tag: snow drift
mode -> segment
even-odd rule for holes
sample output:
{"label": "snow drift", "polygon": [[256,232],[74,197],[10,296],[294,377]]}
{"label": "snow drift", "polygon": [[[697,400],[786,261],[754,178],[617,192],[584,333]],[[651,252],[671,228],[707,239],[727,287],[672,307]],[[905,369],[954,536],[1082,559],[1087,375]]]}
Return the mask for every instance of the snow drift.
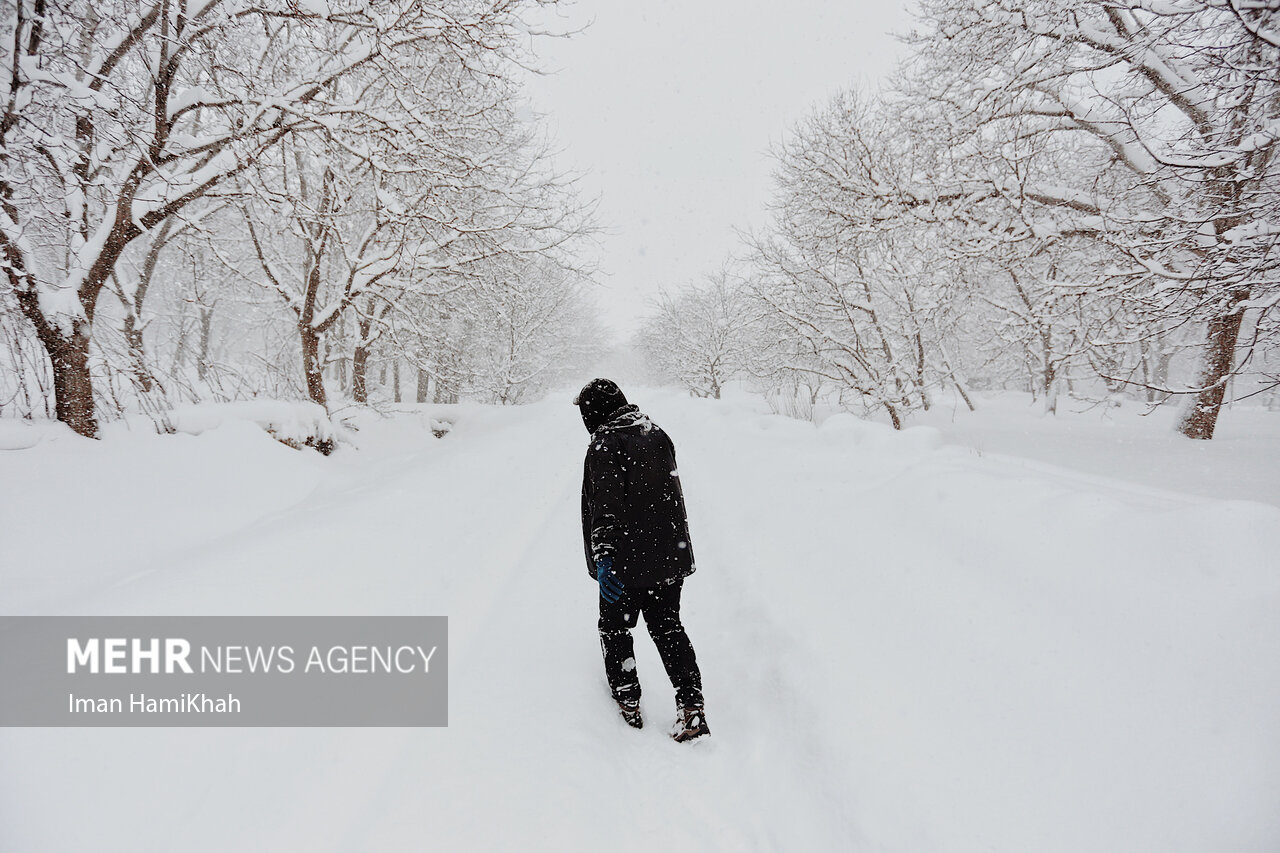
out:
{"label": "snow drift", "polygon": [[[586,437],[568,395],[524,408],[426,408],[393,419],[360,421],[359,446],[328,458],[287,449],[257,428],[231,422],[193,436],[119,436],[97,443],[66,436],[0,455],[3,610],[10,613],[437,613],[451,616],[451,726],[447,729],[37,729],[0,732],[4,848],[19,851],[503,849],[989,851],[1273,851],[1280,842],[1280,694],[1280,508],[1260,503],[1203,499],[943,445],[932,427],[900,433],[840,416],[818,426],[760,413],[748,404],[627,390],[675,439],[699,565],[686,585],[685,619],[704,673],[712,740],[693,750],[670,743],[662,729],[675,710],[658,658],[642,631],[636,640],[647,728],[631,731],[612,712],[594,635],[596,589],[582,567],[576,500]],[[430,423],[446,418],[455,424],[446,440],[433,438]]]}

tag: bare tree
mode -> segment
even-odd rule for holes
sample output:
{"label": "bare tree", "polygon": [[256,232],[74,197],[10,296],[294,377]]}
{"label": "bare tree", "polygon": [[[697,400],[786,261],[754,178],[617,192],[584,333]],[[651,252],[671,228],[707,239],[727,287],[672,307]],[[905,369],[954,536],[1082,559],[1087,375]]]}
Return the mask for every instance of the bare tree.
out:
{"label": "bare tree", "polygon": [[291,134],[361,120],[361,90],[343,83],[355,73],[426,42],[480,55],[493,49],[496,35],[513,30],[519,5],[511,0],[489,2],[390,0],[375,5],[335,3],[332,10],[279,0],[254,3],[116,0],[52,3],[42,0],[8,0],[4,4],[4,73],[0,80],[0,261],[22,312],[32,324],[52,366],[57,417],[85,436],[97,434],[89,361],[90,338],[98,297],[129,244],[242,172]]}
{"label": "bare tree", "polygon": [[[1218,0],[1188,0],[1179,3],[1041,0],[993,4],[967,0],[922,0],[924,27],[911,38],[917,50],[912,97],[937,104],[946,124],[945,136],[957,149],[987,154],[973,162],[987,162],[1010,146],[1036,144],[1059,155],[1020,162],[1018,171],[969,169],[935,198],[967,188],[969,198],[998,196],[1018,207],[1036,235],[1085,234],[1123,255],[1129,263],[1108,275],[1110,291],[1148,319],[1148,333],[1156,338],[1191,321],[1204,324],[1206,337],[1199,380],[1190,387],[1161,389],[1192,396],[1178,429],[1191,438],[1211,439],[1229,378],[1248,362],[1271,325],[1267,317],[1276,303],[1280,231],[1272,225],[1278,202],[1275,119],[1280,96],[1280,53],[1273,41],[1276,10]],[[1070,149],[1091,168],[1064,174],[1063,151]],[[1261,314],[1248,341],[1239,336],[1247,311]]]}
{"label": "bare tree", "polygon": [[677,381],[695,395],[719,399],[726,382],[743,377],[747,371],[754,309],[733,273],[726,267],[706,277],[700,285],[686,287],[675,294],[663,293],[657,300],[654,313],[642,329],[639,338],[640,347],[652,365],[665,375]]}
{"label": "bare tree", "polygon": [[953,326],[952,308],[961,302],[945,269],[949,259],[940,242],[936,213],[916,215],[920,196],[900,187],[932,167],[927,146],[895,127],[877,105],[844,91],[799,124],[776,150],[775,190],[770,229],[749,239],[750,292],[777,327],[774,338],[801,342],[802,346],[786,345],[789,372],[809,372],[840,392],[843,402],[882,409],[895,427],[901,427],[905,411],[930,405],[929,388],[954,380],[954,369],[944,366],[941,337]]}

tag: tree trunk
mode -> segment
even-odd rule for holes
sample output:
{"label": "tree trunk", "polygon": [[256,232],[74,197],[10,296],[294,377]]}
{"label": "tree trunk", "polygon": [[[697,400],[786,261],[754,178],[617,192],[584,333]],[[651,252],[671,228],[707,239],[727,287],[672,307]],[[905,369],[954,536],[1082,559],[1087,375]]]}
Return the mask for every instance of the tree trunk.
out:
{"label": "tree trunk", "polygon": [[8,278],[24,315],[31,321],[50,361],[54,377],[55,411],[57,419],[65,423],[78,433],[91,438],[97,438],[98,424],[95,413],[92,381],[88,364],[90,337],[97,297],[117,259],[131,240],[142,232],[126,215],[123,206],[117,216],[116,224],[80,287],[78,299],[84,313],[82,318],[74,320],[71,334],[67,335],[58,324],[51,322],[41,308],[36,291],[26,286],[23,276],[21,257],[11,254],[6,259],[9,265]]}
{"label": "tree trunk", "polygon": [[921,334],[917,330],[914,335],[916,346],[916,381],[922,407],[925,412],[930,410],[931,402],[925,385],[925,351]]}
{"label": "tree trunk", "polygon": [[931,403],[925,385],[926,368],[925,363],[925,351],[923,340],[912,297],[909,289],[904,288],[903,292],[911,319],[913,328],[913,337],[915,345],[915,379],[923,411],[929,411]]}
{"label": "tree trunk", "polygon": [[1045,414],[1056,414],[1056,410],[1058,394],[1056,365],[1049,358],[1049,353],[1046,348],[1043,376],[1045,399]]}
{"label": "tree trunk", "polygon": [[1149,341],[1144,340],[1139,342],[1140,356],[1139,363],[1142,373],[1142,381],[1145,388],[1146,403],[1154,403],[1156,390],[1153,386],[1154,384],[1153,348]]}
{"label": "tree trunk", "polygon": [[[94,407],[92,383],[88,365],[90,322],[84,320],[74,321],[72,335],[67,336],[59,326],[49,322],[41,310],[36,296],[32,291],[15,288],[15,294],[22,310],[35,329],[37,337],[50,361],[53,376],[55,411],[56,418],[83,436],[96,439],[98,428]],[[17,278],[11,271],[10,282]]]}
{"label": "tree trunk", "polygon": [[362,346],[357,346],[354,351],[352,366],[352,397],[355,402],[363,404],[368,403],[367,386],[367,364],[370,350]]}
{"label": "tree trunk", "polygon": [[899,415],[894,406],[885,400],[882,404],[886,409],[890,417],[892,425],[895,430],[902,430],[902,423]]}
{"label": "tree trunk", "polygon": [[204,381],[208,373],[211,336],[211,326],[213,314],[213,306],[200,304],[198,308],[200,326],[196,367],[199,380]]}
{"label": "tree trunk", "polygon": [[351,386],[349,384],[348,358],[344,355],[337,359],[335,365],[334,370],[340,391],[340,395],[348,393]]}
{"label": "tree trunk", "polygon": [[428,402],[429,396],[429,374],[420,367],[417,372],[416,403],[424,403]]}
{"label": "tree trunk", "polygon": [[[1234,366],[1235,351],[1244,312],[1237,309],[1212,319],[1208,326],[1206,347],[1198,385],[1203,388],[1183,412],[1177,430],[1189,438],[1207,440],[1212,439],[1226,390],[1226,385]],[[1233,297],[1235,305],[1247,298],[1246,294]]]}
{"label": "tree trunk", "polygon": [[[370,335],[372,328],[372,319],[368,317],[362,317],[358,323],[358,335],[357,344],[354,349],[352,361],[352,397],[355,402],[363,404],[368,403],[367,384],[367,366],[371,348]],[[383,382],[385,382],[385,362],[382,370]]]}
{"label": "tree trunk", "polygon": [[964,388],[962,383],[957,375],[950,358],[945,348],[942,348],[941,354],[943,366],[957,391],[960,395],[970,411],[975,411],[975,407],[970,397]]}
{"label": "tree trunk", "polygon": [[308,324],[301,324],[299,328],[301,340],[304,373],[309,397],[327,410],[327,402],[323,379],[319,350],[321,336]]}
{"label": "tree trunk", "polygon": [[161,252],[173,234],[174,218],[168,218],[157,230],[147,253],[131,301],[125,294],[114,271],[110,274],[117,282],[118,292],[125,309],[124,332],[132,368],[139,386],[143,392],[151,392],[155,380],[147,367],[145,348],[141,326],[141,320],[146,297],[153,279]]}
{"label": "tree trunk", "polygon": [[[887,368],[892,371],[895,388],[896,396],[900,402],[903,398],[903,389],[902,376],[896,368],[897,361],[890,345],[889,340],[880,323],[876,311],[872,308],[874,301],[868,278],[863,277],[862,286],[866,301],[866,307],[865,311],[880,340],[880,347],[884,357]],[[900,428],[897,414],[893,407],[886,403],[896,428]],[[860,276],[864,275],[861,266],[857,263],[856,268]]]}
{"label": "tree trunk", "polygon": [[400,362],[398,356],[393,363],[393,399],[396,404],[402,403],[400,377]]}
{"label": "tree trunk", "polygon": [[139,386],[143,392],[150,392],[153,387],[153,379],[146,365],[145,353],[142,330],[137,328],[134,314],[130,313],[125,317],[123,330],[132,371]]}
{"label": "tree trunk", "polygon": [[77,324],[75,333],[68,338],[55,331],[48,335],[42,335],[53,369],[56,417],[82,436],[97,438],[98,424],[95,414],[92,384],[88,362],[89,339],[87,324]]}
{"label": "tree trunk", "polygon": [[[1161,388],[1168,388],[1169,378],[1171,363],[1175,354],[1172,350],[1162,349],[1158,356],[1153,376],[1153,384]],[[1153,402],[1162,402],[1168,399],[1168,392],[1153,396]]]}

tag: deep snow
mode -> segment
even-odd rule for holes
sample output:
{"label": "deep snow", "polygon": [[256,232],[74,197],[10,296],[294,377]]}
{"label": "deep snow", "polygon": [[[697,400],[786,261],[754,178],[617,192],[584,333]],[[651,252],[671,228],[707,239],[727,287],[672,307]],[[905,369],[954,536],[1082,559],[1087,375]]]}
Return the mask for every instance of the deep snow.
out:
{"label": "deep snow", "polygon": [[[963,446],[940,446],[946,423],[903,432],[837,415],[819,426],[762,414],[748,401],[702,401],[659,390],[631,394],[675,439],[699,569],[686,585],[685,616],[704,674],[713,739],[692,749],[671,743],[663,732],[675,709],[655,651],[641,629],[637,647],[648,727],[635,733],[611,713],[594,633],[596,589],[583,567],[576,501],[586,437],[567,394],[522,408],[433,407],[385,421],[364,418],[357,443],[329,458],[284,448],[251,424],[230,422],[197,436],[119,435],[94,443],[54,431],[0,454],[0,611],[8,613],[441,613],[451,616],[451,708],[449,729],[12,729],[0,731],[0,850],[466,850],[1275,851],[1280,831],[1280,508],[1138,486]],[[1048,441],[1076,448],[1061,420],[1041,425]],[[433,417],[457,422],[445,440],[430,437]],[[1278,445],[1257,440],[1269,465]]]}
{"label": "deep snow", "polygon": [[970,413],[957,398],[942,396],[928,413],[913,414],[912,423],[937,426],[947,442],[967,446],[982,454],[993,453],[1015,460],[1042,462],[1074,470],[1208,497],[1260,501],[1280,506],[1280,413],[1242,404],[1224,408],[1212,441],[1191,441],[1174,431],[1179,408],[1173,403],[1155,407],[1131,400],[1097,403],[1061,397],[1058,415],[1045,415],[1043,400],[1033,400],[1029,394],[1007,393],[977,397],[977,411]]}

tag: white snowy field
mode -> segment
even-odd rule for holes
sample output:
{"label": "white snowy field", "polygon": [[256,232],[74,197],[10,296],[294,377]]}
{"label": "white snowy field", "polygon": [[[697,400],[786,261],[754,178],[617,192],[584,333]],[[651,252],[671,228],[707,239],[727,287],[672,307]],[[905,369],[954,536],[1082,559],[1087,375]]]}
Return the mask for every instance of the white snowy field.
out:
{"label": "white snowy field", "polygon": [[1033,401],[1029,394],[1007,393],[976,397],[977,411],[970,413],[957,398],[944,397],[927,413],[915,412],[910,423],[936,425],[946,442],[968,446],[980,453],[1016,457],[1031,468],[1038,462],[1206,497],[1260,501],[1280,506],[1280,413],[1242,404],[1224,409],[1212,441],[1189,441],[1174,431],[1178,410],[1173,404],[1154,408],[1128,399],[1118,406],[1098,404],[1062,397],[1057,415],[1045,415],[1043,401]]}
{"label": "white snowy field", "polygon": [[450,727],[434,729],[0,729],[0,849],[7,851],[771,850],[936,851],[1276,851],[1280,837],[1280,506],[1225,497],[1279,500],[1274,477],[1245,478],[1280,461],[1280,416],[1256,413],[1253,432],[1206,449],[1139,418],[1094,428],[1095,414],[1045,419],[930,413],[936,425],[898,433],[841,414],[818,426],[759,413],[750,401],[694,401],[672,392],[635,390],[632,395],[675,439],[699,571],[686,583],[685,618],[703,669],[712,739],[690,748],[665,736],[674,709],[668,683],[643,628],[636,635],[647,728],[628,730],[608,699],[595,634],[596,587],[585,574],[577,497],[586,435],[568,393],[522,408],[455,407],[453,433],[433,439],[427,411],[361,424],[359,446],[326,458],[281,446],[252,425],[231,423],[196,436],[113,435],[99,443],[47,432],[0,453],[0,612],[15,614],[448,614],[451,632]]}

